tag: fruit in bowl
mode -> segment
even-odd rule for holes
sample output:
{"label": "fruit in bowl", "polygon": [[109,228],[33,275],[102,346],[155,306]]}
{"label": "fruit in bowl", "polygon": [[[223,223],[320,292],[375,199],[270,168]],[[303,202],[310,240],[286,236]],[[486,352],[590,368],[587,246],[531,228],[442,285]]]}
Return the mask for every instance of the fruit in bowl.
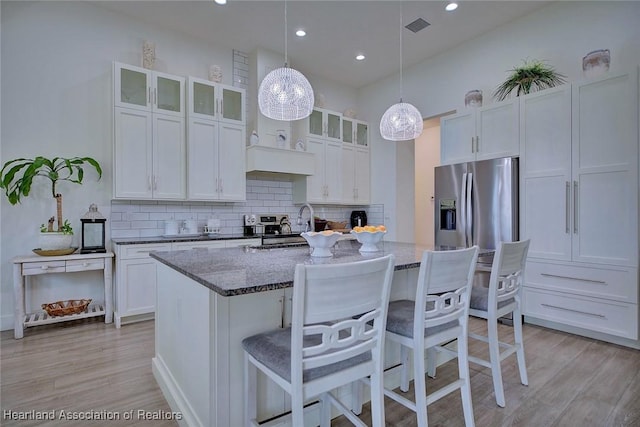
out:
{"label": "fruit in bowl", "polygon": [[325,230],[320,232],[305,232],[300,234],[308,243],[312,249],[311,256],[314,257],[331,257],[333,255],[329,248],[333,247],[342,235],[342,233],[329,230]]}
{"label": "fruit in bowl", "polygon": [[361,227],[358,226],[353,228],[351,232],[362,245],[359,250],[361,252],[375,252],[380,250],[377,245],[382,239],[386,233],[386,227],[383,225],[373,226],[370,225]]}

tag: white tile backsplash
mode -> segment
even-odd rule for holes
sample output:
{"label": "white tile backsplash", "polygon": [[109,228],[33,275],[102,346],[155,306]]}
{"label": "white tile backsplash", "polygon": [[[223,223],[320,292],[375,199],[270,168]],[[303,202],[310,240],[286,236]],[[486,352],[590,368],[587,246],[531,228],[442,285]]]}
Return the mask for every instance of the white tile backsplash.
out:
{"label": "white tile backsplash", "polygon": [[[217,218],[221,220],[221,234],[243,234],[244,214],[282,213],[290,216],[294,232],[300,231],[295,221],[301,204],[294,205],[292,201],[292,182],[275,176],[273,177],[248,178],[246,183],[247,197],[245,202],[230,203],[202,202],[129,201],[113,200],[111,206],[110,230],[112,238],[144,237],[159,236],[164,233],[164,221],[172,219],[182,220],[197,219],[201,231],[209,218]],[[384,224],[384,206],[380,204],[367,206],[317,205],[312,203],[315,215],[329,220],[348,221],[352,210],[366,210],[369,224]]]}

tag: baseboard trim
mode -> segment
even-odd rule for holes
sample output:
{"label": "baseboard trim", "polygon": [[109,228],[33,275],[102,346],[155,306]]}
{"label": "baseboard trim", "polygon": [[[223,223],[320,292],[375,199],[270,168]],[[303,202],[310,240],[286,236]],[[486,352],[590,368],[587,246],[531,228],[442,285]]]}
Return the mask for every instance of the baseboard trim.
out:
{"label": "baseboard trim", "polygon": [[152,359],[152,372],[168,404],[173,412],[179,412],[182,416],[182,420],[176,420],[181,427],[207,427],[201,421],[185,397],[184,394],[164,362],[158,355]]}
{"label": "baseboard trim", "polygon": [[598,332],[566,325],[559,323],[540,319],[528,316],[524,316],[524,322],[526,323],[544,327],[582,336],[619,345],[636,349],[640,349],[640,340],[632,340]]}

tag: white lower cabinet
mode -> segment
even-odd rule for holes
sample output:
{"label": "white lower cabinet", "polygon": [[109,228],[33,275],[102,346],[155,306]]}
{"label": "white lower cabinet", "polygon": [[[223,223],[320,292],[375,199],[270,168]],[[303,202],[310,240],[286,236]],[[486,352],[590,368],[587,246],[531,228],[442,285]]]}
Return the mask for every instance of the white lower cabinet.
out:
{"label": "white lower cabinet", "polygon": [[527,266],[525,284],[523,295],[523,314],[538,319],[559,323],[589,331],[594,331],[633,340],[638,340],[638,291],[637,280],[638,270],[634,268],[594,265],[578,265],[571,263],[528,261]]}
{"label": "white lower cabinet", "polygon": [[115,273],[114,300],[114,318],[116,327],[120,328],[122,324],[151,319],[155,316],[156,304],[156,277],[157,261],[149,257],[149,253],[157,251],[228,248],[247,245],[261,245],[261,239],[234,239],[231,240],[189,241],[146,244],[123,245],[121,244],[115,245],[116,266]]}

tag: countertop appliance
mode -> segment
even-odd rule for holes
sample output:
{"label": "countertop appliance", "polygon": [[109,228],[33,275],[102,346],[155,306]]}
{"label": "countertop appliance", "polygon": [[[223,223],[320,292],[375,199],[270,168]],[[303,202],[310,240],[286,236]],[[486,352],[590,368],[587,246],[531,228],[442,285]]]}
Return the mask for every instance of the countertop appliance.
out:
{"label": "countertop appliance", "polygon": [[[483,253],[479,255],[474,281],[474,285],[488,286],[494,251],[500,241],[516,241],[519,237],[519,191],[519,158],[511,157],[441,166],[435,168],[435,247],[469,247],[477,244]],[[502,323],[513,325],[511,314],[499,319]]]}
{"label": "countertop appliance", "polygon": [[246,214],[248,215],[244,215],[244,220],[243,235],[246,236],[254,236],[256,231],[256,226],[257,220],[256,215],[250,214]]}
{"label": "countertop appliance", "polygon": [[353,228],[357,226],[363,226],[367,225],[367,216],[365,211],[363,210],[356,210],[351,212],[350,220],[351,228]]}
{"label": "countertop appliance", "polygon": [[276,245],[297,244],[306,243],[306,240],[297,233],[292,233],[289,217],[287,214],[261,214],[257,216],[257,224],[264,227],[264,232],[262,238],[262,246]]}

